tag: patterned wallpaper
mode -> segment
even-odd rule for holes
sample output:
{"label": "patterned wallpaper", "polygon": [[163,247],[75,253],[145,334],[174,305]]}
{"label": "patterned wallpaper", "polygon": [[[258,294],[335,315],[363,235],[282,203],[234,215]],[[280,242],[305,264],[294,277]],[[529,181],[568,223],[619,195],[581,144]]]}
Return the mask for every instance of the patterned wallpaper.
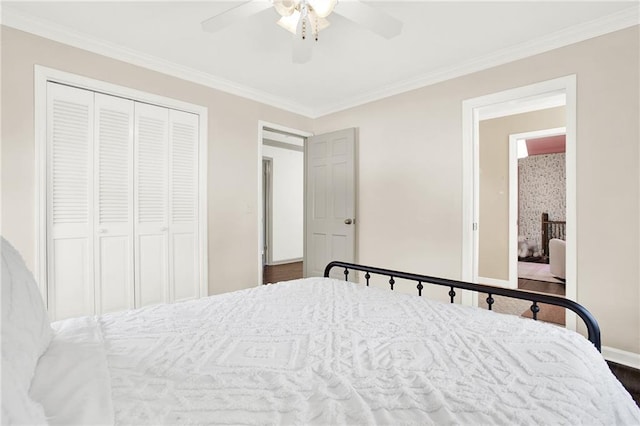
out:
{"label": "patterned wallpaper", "polygon": [[536,250],[540,250],[541,244],[541,213],[548,212],[550,220],[566,220],[566,189],[565,152],[556,154],[536,155],[518,160],[519,182],[519,235],[527,237],[529,245],[535,244]]}

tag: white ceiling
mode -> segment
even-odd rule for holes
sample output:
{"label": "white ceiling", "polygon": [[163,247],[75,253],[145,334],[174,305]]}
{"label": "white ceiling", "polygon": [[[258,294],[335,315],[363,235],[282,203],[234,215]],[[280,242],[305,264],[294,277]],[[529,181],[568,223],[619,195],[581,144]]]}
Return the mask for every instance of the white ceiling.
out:
{"label": "white ceiling", "polygon": [[527,56],[638,23],[637,1],[502,2],[458,1],[366,2],[404,22],[402,34],[388,41],[335,14],[328,17],[332,25],[320,33],[320,41],[313,43],[313,59],[305,64],[293,64],[291,60],[291,34],[276,25],[277,14],[272,8],[238,22],[216,34],[202,32],[201,21],[243,2],[202,1],[198,2],[53,2],[2,2],[2,22],[7,25],[111,56],[314,117],[449,78]]}

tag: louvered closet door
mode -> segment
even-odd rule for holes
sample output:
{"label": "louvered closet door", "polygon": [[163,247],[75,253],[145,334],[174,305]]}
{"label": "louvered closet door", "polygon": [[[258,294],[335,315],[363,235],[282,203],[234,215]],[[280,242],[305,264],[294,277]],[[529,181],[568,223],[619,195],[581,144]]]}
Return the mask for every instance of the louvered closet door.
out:
{"label": "louvered closet door", "polygon": [[135,272],[136,308],[169,301],[168,280],[168,157],[168,137],[169,109],[135,102],[135,155],[134,168],[135,172],[134,201],[136,246],[135,255]]}
{"label": "louvered closet door", "polygon": [[169,147],[169,169],[170,173],[169,186],[169,207],[170,219],[169,228],[170,296],[172,301],[186,300],[199,297],[198,218],[198,127],[199,123],[197,115],[174,110],[170,110]]}
{"label": "louvered closet door", "polygon": [[133,246],[133,173],[134,102],[126,99],[95,93],[95,136],[94,140],[95,158],[95,221],[96,225],[95,248],[95,273],[96,307],[97,314],[122,310],[134,307]]}
{"label": "louvered closet door", "polygon": [[47,87],[47,227],[48,304],[51,318],[58,319],[93,314],[94,310],[93,263],[93,153],[94,93],[88,91],[48,82]]}

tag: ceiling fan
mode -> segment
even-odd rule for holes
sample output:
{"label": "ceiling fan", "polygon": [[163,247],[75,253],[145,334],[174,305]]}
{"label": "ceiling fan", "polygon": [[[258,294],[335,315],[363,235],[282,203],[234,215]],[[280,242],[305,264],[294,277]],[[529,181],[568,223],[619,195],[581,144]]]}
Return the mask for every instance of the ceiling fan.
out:
{"label": "ceiling fan", "polygon": [[312,51],[309,45],[309,40],[313,38],[317,42],[319,32],[331,24],[326,18],[332,13],[338,14],[359,25],[385,38],[389,39],[400,34],[402,27],[402,22],[375,8],[358,0],[295,0],[250,0],[201,22],[203,30],[212,33],[219,31],[231,25],[236,21],[250,16],[272,7],[277,11],[280,17],[277,24],[294,34],[293,63],[305,63],[310,60]]}

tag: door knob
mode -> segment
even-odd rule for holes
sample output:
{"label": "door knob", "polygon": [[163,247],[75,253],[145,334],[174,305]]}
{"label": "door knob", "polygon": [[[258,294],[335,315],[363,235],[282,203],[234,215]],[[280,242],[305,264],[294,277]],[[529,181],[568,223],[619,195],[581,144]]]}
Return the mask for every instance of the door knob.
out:
{"label": "door knob", "polygon": [[344,223],[347,225],[349,225],[353,223],[352,219],[348,218],[346,219],[345,219]]}

